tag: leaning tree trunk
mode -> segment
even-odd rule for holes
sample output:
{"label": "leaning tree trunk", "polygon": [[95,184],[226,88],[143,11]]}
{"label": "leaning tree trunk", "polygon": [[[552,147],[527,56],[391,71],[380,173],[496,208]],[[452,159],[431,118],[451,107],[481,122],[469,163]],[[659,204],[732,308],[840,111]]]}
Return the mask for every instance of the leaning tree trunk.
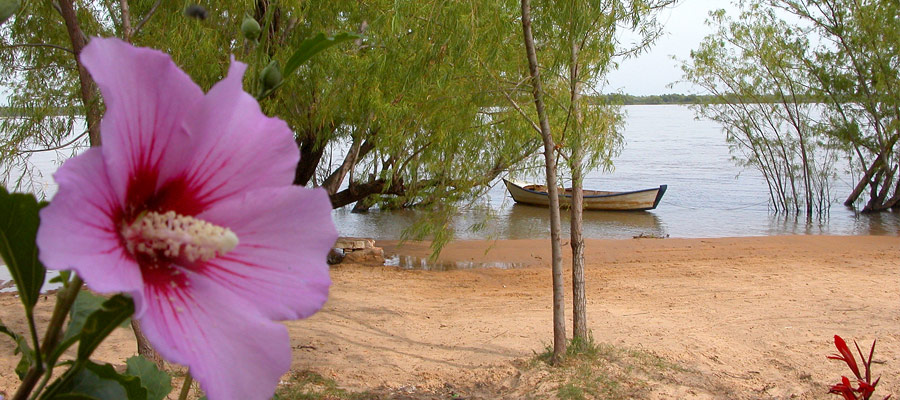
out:
{"label": "leaning tree trunk", "polygon": [[539,120],[544,149],[546,176],[550,205],[552,260],[553,304],[554,347],[552,359],[553,363],[559,362],[565,353],[566,347],[564,292],[560,235],[561,226],[559,208],[559,202],[555,161],[553,155],[555,145],[552,137],[548,119],[544,107],[539,70],[531,27],[530,4],[529,0],[521,0],[523,33],[532,84],[532,91]]}
{"label": "leaning tree trunk", "polygon": [[80,61],[80,55],[83,49],[86,45],[86,38],[78,23],[72,0],[62,0],[58,2],[60,14],[63,18],[75,58],[79,78],[81,99],[85,109],[86,121],[89,133],[89,139],[91,147],[100,146],[101,142],[100,131],[100,111],[95,94],[97,86],[95,82]]}
{"label": "leaning tree trunk", "polygon": [[136,340],[138,353],[145,358],[155,363],[160,370],[163,370],[164,362],[162,358],[154,349],[144,334],[138,321],[132,318],[131,324]]}
{"label": "leaning tree trunk", "polygon": [[574,144],[573,154],[570,161],[572,172],[572,185],[571,214],[570,228],[572,256],[573,319],[573,339],[588,340],[588,333],[586,311],[586,302],[584,268],[583,210],[583,167],[582,163],[584,155],[581,114],[579,104],[581,87],[578,74],[578,63],[579,45],[573,40],[571,51],[570,80],[571,84],[571,102],[573,122]]}

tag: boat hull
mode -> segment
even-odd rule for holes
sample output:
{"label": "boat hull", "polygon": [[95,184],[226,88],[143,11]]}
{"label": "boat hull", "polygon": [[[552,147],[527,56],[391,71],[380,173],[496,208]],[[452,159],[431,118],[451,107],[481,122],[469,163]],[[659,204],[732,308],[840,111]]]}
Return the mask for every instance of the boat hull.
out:
{"label": "boat hull", "polygon": [[[603,192],[586,190],[583,204],[584,210],[630,211],[651,210],[656,208],[667,189],[667,185],[661,185],[657,188],[626,192]],[[530,189],[504,179],[505,184],[510,194],[517,203],[539,206],[549,206],[549,197],[548,192]],[[560,207],[570,207],[572,195],[567,193],[559,193]]]}

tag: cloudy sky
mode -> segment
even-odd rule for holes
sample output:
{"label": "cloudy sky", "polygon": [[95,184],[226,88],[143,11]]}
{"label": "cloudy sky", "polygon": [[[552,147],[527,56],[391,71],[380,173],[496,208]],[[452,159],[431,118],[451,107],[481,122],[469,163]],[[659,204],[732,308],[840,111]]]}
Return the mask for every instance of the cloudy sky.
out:
{"label": "cloudy sky", "polygon": [[687,60],[691,50],[697,47],[701,40],[713,31],[704,23],[710,10],[723,8],[731,15],[735,15],[737,9],[727,0],[681,0],[677,5],[661,13],[660,20],[664,25],[664,36],[658,40],[652,49],[636,58],[624,61],[617,72],[610,74],[608,85],[604,92],[620,91],[624,93],[636,95],[647,95],[669,93],[693,93],[698,92],[688,84],[678,84],[670,89],[666,86],[681,79],[681,72],[677,61],[670,59],[674,56],[681,60]]}

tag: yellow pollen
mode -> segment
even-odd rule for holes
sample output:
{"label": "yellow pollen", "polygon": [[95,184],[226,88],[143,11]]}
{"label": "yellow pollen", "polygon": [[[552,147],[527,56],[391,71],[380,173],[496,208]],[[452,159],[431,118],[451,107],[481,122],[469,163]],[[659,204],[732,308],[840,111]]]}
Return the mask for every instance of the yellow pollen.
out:
{"label": "yellow pollen", "polygon": [[163,257],[184,260],[189,262],[206,261],[222,255],[232,250],[238,245],[239,241],[235,233],[228,228],[219,226],[193,217],[180,215],[171,210],[165,213],[147,212],[139,216],[132,224],[123,226],[121,232],[129,252],[134,255],[143,254],[154,258]]}

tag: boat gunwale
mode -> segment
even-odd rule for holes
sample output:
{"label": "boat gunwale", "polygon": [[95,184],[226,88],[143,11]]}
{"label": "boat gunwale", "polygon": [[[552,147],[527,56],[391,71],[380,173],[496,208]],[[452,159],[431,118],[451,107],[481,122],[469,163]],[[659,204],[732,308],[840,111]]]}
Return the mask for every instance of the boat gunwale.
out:
{"label": "boat gunwale", "polygon": [[[664,192],[668,185],[660,185],[659,187],[625,192],[614,192],[613,194],[597,195],[584,195],[583,198],[596,198],[613,197],[640,193],[658,190]],[[504,178],[503,181],[516,187],[524,191],[536,194],[549,196],[548,192],[537,191],[526,188]],[[654,203],[654,207],[660,201],[662,196],[658,195],[656,200]],[[560,193],[561,196],[571,198],[571,194]]]}
{"label": "boat gunwale", "polygon": [[[605,199],[611,199],[633,195],[638,195],[655,191],[657,192],[652,204],[648,207],[628,208],[599,208],[595,206],[589,206],[587,201],[584,210],[634,212],[647,211],[656,209],[667,189],[667,185],[663,184],[656,188],[645,189],[626,192],[613,192],[612,194],[596,195],[588,195],[584,196],[584,200],[600,201],[608,201]],[[546,207],[547,205],[542,202],[538,203],[517,198],[515,191],[520,192],[520,195],[531,195],[545,198],[549,198],[549,193],[525,188],[518,184],[503,178],[502,179],[508,190],[516,202],[521,204]],[[560,193],[560,198],[570,202],[572,198],[571,194]]]}

